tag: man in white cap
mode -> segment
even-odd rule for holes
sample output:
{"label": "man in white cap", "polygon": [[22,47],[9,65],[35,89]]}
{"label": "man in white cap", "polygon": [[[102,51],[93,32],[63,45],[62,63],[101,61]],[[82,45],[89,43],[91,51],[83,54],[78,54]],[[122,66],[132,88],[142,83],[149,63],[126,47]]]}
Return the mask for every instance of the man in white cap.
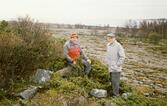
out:
{"label": "man in white cap", "polygon": [[107,42],[108,40],[107,49],[107,56],[108,68],[111,76],[112,86],[112,92],[113,90],[112,94],[113,98],[115,96],[117,96],[119,95],[119,91],[120,75],[122,70],[122,66],[124,62],[125,56],[124,50],[122,46],[118,41],[117,43],[116,37],[114,33],[109,33],[111,34],[107,34]]}

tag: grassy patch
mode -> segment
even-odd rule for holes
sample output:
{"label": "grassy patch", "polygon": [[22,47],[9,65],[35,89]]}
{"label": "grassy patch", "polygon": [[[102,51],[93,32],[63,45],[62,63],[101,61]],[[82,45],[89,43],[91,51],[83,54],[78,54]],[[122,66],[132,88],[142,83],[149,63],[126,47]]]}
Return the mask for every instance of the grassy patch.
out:
{"label": "grassy patch", "polygon": [[91,89],[97,88],[106,89],[110,86],[109,81],[109,74],[106,66],[104,65],[100,62],[96,60],[93,60],[92,63],[92,69],[89,77],[88,79],[85,75],[84,77],[83,67],[80,63],[79,61],[76,66],[72,67],[72,74],[69,74],[71,75],[65,78],[62,78],[59,74],[55,73],[52,78],[51,82],[51,86],[56,89],[60,91],[68,92],[75,91],[80,92],[81,94],[86,92],[89,93]]}
{"label": "grassy patch", "polygon": [[148,48],[155,52],[159,52],[163,54],[167,54],[167,45],[160,45],[151,47]]}
{"label": "grassy patch", "polygon": [[141,95],[133,94],[131,96],[125,97],[121,97],[123,96],[115,98],[114,101],[118,106],[166,106],[167,104],[167,97],[161,98],[149,98]]}

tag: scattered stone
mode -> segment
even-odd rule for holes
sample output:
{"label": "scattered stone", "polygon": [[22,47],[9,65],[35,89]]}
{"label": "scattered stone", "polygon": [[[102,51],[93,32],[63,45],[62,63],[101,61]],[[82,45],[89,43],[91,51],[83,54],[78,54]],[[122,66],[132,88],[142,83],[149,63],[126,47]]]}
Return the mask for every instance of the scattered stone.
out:
{"label": "scattered stone", "polygon": [[145,80],[144,83],[148,85],[152,84],[153,82],[154,81],[147,79],[149,80]]}
{"label": "scattered stone", "polygon": [[37,92],[38,91],[38,87],[34,86],[32,86],[30,87],[22,92],[21,92],[17,95],[24,99],[28,100],[32,98]]}
{"label": "scattered stone", "polygon": [[102,89],[92,89],[90,93],[91,95],[99,98],[106,97],[107,97],[107,91]]}
{"label": "scattered stone", "polygon": [[155,90],[156,90],[161,93],[163,94],[167,94],[167,89],[165,88],[160,87],[158,86],[154,86]]}
{"label": "scattered stone", "polygon": [[161,84],[157,84],[157,86],[162,87],[164,86]]}
{"label": "scattered stone", "polygon": [[152,83],[149,85],[152,87],[155,85]]}
{"label": "scattered stone", "polygon": [[41,69],[37,69],[37,71],[33,78],[34,78],[34,82],[40,84],[44,84],[48,81],[50,80],[51,76],[52,73],[54,73],[49,70]]}
{"label": "scattered stone", "polygon": [[144,93],[144,96],[149,96],[151,94],[147,93]]}
{"label": "scattered stone", "polygon": [[123,71],[121,74],[122,77],[125,77],[126,75],[125,71],[124,73]]}
{"label": "scattered stone", "polygon": [[127,98],[133,94],[129,92],[125,93],[124,93],[121,95],[125,98]]}
{"label": "scattered stone", "polygon": [[140,84],[141,84],[145,83],[142,81],[137,82]]}
{"label": "scattered stone", "polygon": [[134,84],[138,85],[138,81],[137,80],[133,80],[133,84]]}
{"label": "scattered stone", "polygon": [[143,81],[141,81],[133,80],[133,83],[138,85],[139,84],[143,84]]}
{"label": "scattered stone", "polygon": [[129,79],[126,77],[121,77],[120,80],[127,81]]}
{"label": "scattered stone", "polygon": [[162,78],[167,79],[167,74],[160,74],[160,76],[158,77]]}

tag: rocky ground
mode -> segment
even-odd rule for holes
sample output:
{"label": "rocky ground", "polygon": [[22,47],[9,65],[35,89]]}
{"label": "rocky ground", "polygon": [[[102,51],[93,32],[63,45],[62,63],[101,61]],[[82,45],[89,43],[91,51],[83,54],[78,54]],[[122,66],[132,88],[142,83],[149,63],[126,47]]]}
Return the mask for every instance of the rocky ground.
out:
{"label": "rocky ground", "polygon": [[[121,79],[124,80],[130,84],[134,85],[135,87],[141,91],[141,93],[142,93],[147,96],[158,96],[167,95],[167,54],[163,54],[159,52],[149,50],[148,48],[153,45],[141,43],[141,42],[138,44],[133,43],[133,41],[128,40],[124,40],[120,42],[122,42],[125,49],[126,55],[126,60],[124,66],[122,75]],[[95,36],[80,36],[80,40],[82,47],[84,51],[87,55],[92,56],[97,58],[105,63],[106,63],[106,46],[107,42],[105,37]]]}
{"label": "rocky ground", "polygon": [[[105,98],[99,98],[88,96],[88,94],[84,92],[84,96],[78,95],[78,93],[74,91],[73,94],[66,92],[64,92],[65,90],[75,88],[74,83],[67,80],[60,79],[59,80],[57,76],[52,78],[53,84],[57,82],[62,83],[59,88],[63,88],[61,92],[53,87],[46,90],[39,90],[37,94],[28,102],[28,106],[45,106],[43,105],[50,106],[85,106],[83,105],[90,106],[121,106],[123,105],[128,106],[133,104],[132,101],[136,104],[142,103],[141,106],[150,105],[152,104],[156,106],[163,106],[167,104],[162,102],[167,100],[162,97],[167,97],[167,56],[166,52],[164,53],[150,49],[150,47],[154,47],[155,45],[139,42],[134,41],[134,39],[130,38],[121,38],[120,41],[125,49],[126,57],[125,63],[123,67],[123,71],[121,76],[121,80],[125,81],[127,86],[132,85],[133,88],[137,90],[137,95],[134,93],[126,91],[117,98],[115,99],[109,96]],[[102,36],[88,36],[82,35],[79,36],[82,50],[90,57],[93,57],[101,61],[106,65],[106,43],[107,45],[106,37]],[[90,79],[80,77],[82,80],[90,83]],[[29,95],[30,90],[25,90],[24,94]],[[55,36],[59,37],[67,39],[67,36]],[[27,102],[27,99],[21,101],[21,103]],[[32,88],[33,92],[35,92],[37,88]],[[158,101],[157,103],[153,103],[154,100],[154,99]],[[78,79],[73,80],[78,82]],[[107,78],[103,76],[104,79]],[[24,95],[23,98],[26,98]],[[152,99],[153,101],[149,101]],[[97,67],[101,69],[99,64],[100,67]]]}

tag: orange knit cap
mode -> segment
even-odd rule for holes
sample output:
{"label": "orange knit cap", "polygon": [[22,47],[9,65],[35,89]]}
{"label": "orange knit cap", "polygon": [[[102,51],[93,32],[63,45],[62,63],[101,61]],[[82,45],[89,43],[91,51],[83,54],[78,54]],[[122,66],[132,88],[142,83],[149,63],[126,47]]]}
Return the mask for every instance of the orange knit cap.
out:
{"label": "orange knit cap", "polygon": [[70,32],[70,38],[77,37],[78,37],[78,36],[76,32],[72,32],[71,34]]}

